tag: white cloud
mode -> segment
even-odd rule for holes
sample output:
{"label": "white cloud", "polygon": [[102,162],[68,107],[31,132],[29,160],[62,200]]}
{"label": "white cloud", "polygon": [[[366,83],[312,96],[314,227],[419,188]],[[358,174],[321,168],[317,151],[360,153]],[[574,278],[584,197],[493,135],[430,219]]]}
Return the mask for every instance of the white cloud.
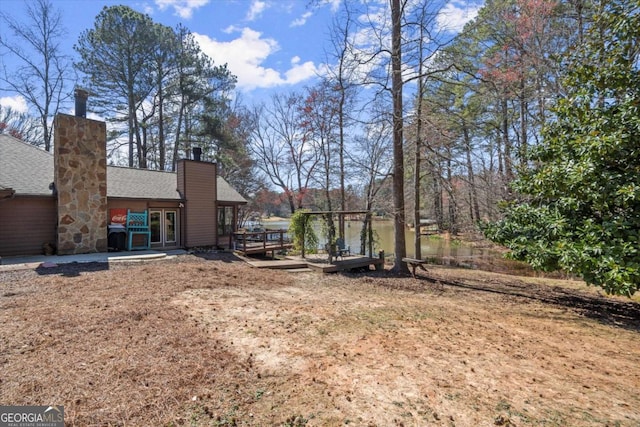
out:
{"label": "white cloud", "polygon": [[440,28],[452,32],[460,32],[466,23],[472,20],[477,16],[479,11],[482,6],[478,4],[469,4],[467,2],[460,0],[452,0],[441,10],[436,19]]}
{"label": "white cloud", "polygon": [[154,13],[155,9],[149,4],[146,3],[141,5],[142,9],[142,12],[145,14],[151,15]]}
{"label": "white cloud", "polygon": [[223,31],[222,32],[226,34],[230,34],[237,31],[241,31],[239,28],[234,25],[230,25],[221,30]]}
{"label": "white cloud", "polygon": [[306,22],[313,14],[313,13],[309,11],[304,13],[301,17],[293,21],[290,25],[290,27],[296,27],[303,26]]}
{"label": "white cloud", "polygon": [[296,56],[291,60],[292,68],[285,72],[286,80],[287,84],[296,84],[311,78],[317,76],[318,72],[317,68],[312,61],[308,61],[300,64],[300,58]]}
{"label": "white cloud", "polygon": [[312,9],[305,12],[298,18],[294,20],[290,23],[290,27],[300,27],[305,25],[309,19],[313,16],[315,12],[324,7],[328,5],[331,12],[336,13],[339,9],[343,0],[319,0],[312,6],[313,2],[308,2],[307,9]]}
{"label": "white cloud", "polygon": [[13,111],[19,113],[28,113],[28,106],[24,98],[20,95],[16,95],[11,97],[0,97],[0,104],[2,107],[9,108]]}
{"label": "white cloud", "polygon": [[295,84],[315,76],[317,67],[310,61],[300,64],[300,57],[293,57],[290,68],[282,72],[265,66],[264,63],[270,55],[278,51],[280,47],[276,40],[269,38],[263,38],[261,33],[248,28],[243,28],[240,37],[227,42],[221,42],[204,35],[195,33],[194,37],[199,44],[203,52],[212,58],[216,64],[227,64],[231,73],[237,76],[238,80],[237,87],[242,90],[248,91],[258,88],[267,88],[282,85]]}
{"label": "white cloud", "polygon": [[264,1],[258,0],[254,0],[247,14],[246,19],[248,21],[253,21],[258,18],[259,18],[262,13],[268,6],[266,2]]}
{"label": "white cloud", "polygon": [[342,0],[323,0],[322,3],[323,4],[329,4],[332,12],[336,12],[339,8]]}
{"label": "white cloud", "polygon": [[184,19],[191,19],[194,10],[204,6],[209,3],[210,0],[155,0],[155,4],[161,9],[159,10],[164,10],[170,7],[174,9],[175,14]]}

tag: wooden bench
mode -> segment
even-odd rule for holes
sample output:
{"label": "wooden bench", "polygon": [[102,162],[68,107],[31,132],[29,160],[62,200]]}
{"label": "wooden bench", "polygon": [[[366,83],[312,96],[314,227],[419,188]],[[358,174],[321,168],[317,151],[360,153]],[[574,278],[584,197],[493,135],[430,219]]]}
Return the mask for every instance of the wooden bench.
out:
{"label": "wooden bench", "polygon": [[415,279],[416,275],[416,268],[420,268],[426,272],[428,271],[425,267],[424,265],[428,263],[427,262],[426,260],[410,258],[402,258],[402,262],[406,263],[411,267],[412,271],[412,275]]}
{"label": "wooden bench", "polygon": [[[151,234],[148,219],[148,215],[146,210],[142,212],[131,212],[131,210],[127,210],[126,230],[128,235],[128,243],[127,247],[128,251],[137,250],[143,250],[150,249],[150,244]],[[133,241],[134,236],[142,236],[144,239],[143,243],[135,245]]]}

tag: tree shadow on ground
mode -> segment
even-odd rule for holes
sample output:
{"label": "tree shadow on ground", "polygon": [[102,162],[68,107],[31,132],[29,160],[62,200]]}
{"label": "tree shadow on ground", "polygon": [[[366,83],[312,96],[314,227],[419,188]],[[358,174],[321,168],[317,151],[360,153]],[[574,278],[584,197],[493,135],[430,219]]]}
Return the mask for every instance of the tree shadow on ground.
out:
{"label": "tree shadow on ground", "polygon": [[244,261],[234,254],[229,252],[197,252],[192,255],[198,258],[211,261],[212,260],[230,263]]}
{"label": "tree shadow on ground", "polygon": [[75,277],[79,276],[83,273],[95,272],[109,270],[109,264],[105,262],[87,262],[85,263],[74,262],[70,263],[58,264],[44,263],[40,264],[35,270],[36,273],[40,275],[60,275],[66,277]]}
{"label": "tree shadow on ground", "polygon": [[[640,304],[631,300],[626,300],[591,294],[578,290],[522,282],[515,277],[511,280],[497,280],[478,282],[471,280],[451,280],[433,276],[422,272],[416,275],[415,280],[406,281],[398,280],[385,280],[380,282],[383,286],[415,292],[434,292],[441,295],[449,287],[526,299],[569,309],[582,316],[596,320],[604,324],[633,331],[640,332]],[[383,273],[386,278],[407,278],[407,275],[401,275],[393,273],[388,270]],[[358,276],[369,275],[373,277],[380,277],[380,272],[357,273]],[[436,286],[423,286],[426,281]]]}
{"label": "tree shadow on ground", "polygon": [[495,293],[538,301],[544,303],[570,309],[586,317],[597,320],[604,324],[640,332],[640,304],[630,301],[625,301],[614,299],[610,299],[604,296],[588,294],[577,290],[571,290],[563,288],[518,282],[515,278],[512,282],[493,282],[484,284],[447,280],[420,275],[417,279],[439,284],[478,291]]}

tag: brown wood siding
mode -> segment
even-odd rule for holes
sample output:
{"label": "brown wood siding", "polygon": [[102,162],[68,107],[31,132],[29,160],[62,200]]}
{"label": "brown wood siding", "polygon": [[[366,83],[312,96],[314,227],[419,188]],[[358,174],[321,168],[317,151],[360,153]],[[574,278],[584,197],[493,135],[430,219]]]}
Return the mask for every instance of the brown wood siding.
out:
{"label": "brown wood siding", "polygon": [[148,201],[137,199],[118,199],[110,198],[108,202],[108,209],[120,208],[129,209],[133,211],[142,211],[156,208],[173,209],[179,209],[180,201],[173,201],[169,200],[165,201],[147,200]]}
{"label": "brown wood siding", "polygon": [[159,208],[168,209],[178,209],[179,207],[179,203],[181,202],[175,202],[169,201],[165,202],[159,201],[149,201],[148,205],[149,209]]}
{"label": "brown wood siding", "polygon": [[17,197],[12,199],[0,201],[0,256],[34,255],[43,253],[43,243],[49,243],[55,245],[57,237],[56,233],[57,215],[55,199],[51,197]]}
{"label": "brown wood siding", "polygon": [[[185,191],[185,175],[184,166],[185,160],[179,160],[177,164],[176,170],[177,178],[177,189],[183,199],[185,196],[184,189]],[[181,211],[181,219],[179,223],[179,233],[181,241],[181,246],[187,247],[186,242],[186,210],[183,204],[183,208]]]}
{"label": "brown wood siding", "polygon": [[179,188],[185,199],[185,207],[183,211],[183,242],[186,247],[209,246],[217,246],[216,175],[216,165],[212,163],[183,160],[179,164],[178,182]]}
{"label": "brown wood siding", "polygon": [[137,200],[133,199],[129,200],[125,199],[119,199],[115,200],[113,199],[109,199],[108,204],[108,209],[118,209],[116,208],[125,209],[130,209],[137,212],[139,211],[143,211],[148,209],[148,205],[146,201]]}

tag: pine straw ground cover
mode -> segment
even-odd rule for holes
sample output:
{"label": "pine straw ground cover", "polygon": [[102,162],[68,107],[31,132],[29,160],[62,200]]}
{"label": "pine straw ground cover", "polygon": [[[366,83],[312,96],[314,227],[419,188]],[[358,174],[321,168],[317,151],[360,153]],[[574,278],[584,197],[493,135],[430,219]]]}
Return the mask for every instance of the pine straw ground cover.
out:
{"label": "pine straw ground cover", "polygon": [[335,426],[454,426],[640,426],[640,311],[638,302],[599,296],[594,290],[584,290],[581,283],[516,277],[478,271],[430,267],[430,280],[379,273],[319,275],[253,269],[228,254],[216,260],[184,255],[175,260],[140,264],[77,264],[48,269],[0,272],[0,404],[63,404],[67,426],[218,426],[222,425]]}

